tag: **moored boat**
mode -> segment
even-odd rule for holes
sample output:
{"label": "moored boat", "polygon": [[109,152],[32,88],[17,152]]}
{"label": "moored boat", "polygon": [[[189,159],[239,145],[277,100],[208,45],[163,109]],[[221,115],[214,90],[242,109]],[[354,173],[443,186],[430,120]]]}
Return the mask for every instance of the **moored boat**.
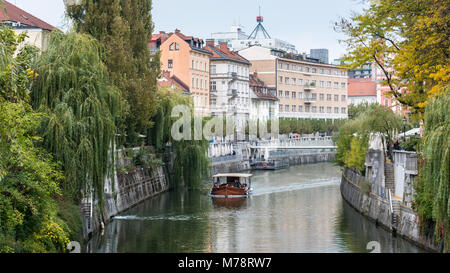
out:
{"label": "moored boat", "polygon": [[216,198],[244,198],[248,196],[251,190],[251,180],[252,174],[245,174],[229,173],[227,174],[218,174],[213,177],[213,187],[211,191],[211,197]]}

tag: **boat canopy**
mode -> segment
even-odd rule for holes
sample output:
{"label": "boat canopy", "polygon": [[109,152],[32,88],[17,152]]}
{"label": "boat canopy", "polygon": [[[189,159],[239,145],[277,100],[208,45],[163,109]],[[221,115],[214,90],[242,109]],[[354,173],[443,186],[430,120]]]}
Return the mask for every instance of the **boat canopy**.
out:
{"label": "boat canopy", "polygon": [[253,176],[252,174],[243,174],[233,173],[229,173],[227,174],[218,174],[213,176],[213,178],[229,177],[244,178],[249,178]]}

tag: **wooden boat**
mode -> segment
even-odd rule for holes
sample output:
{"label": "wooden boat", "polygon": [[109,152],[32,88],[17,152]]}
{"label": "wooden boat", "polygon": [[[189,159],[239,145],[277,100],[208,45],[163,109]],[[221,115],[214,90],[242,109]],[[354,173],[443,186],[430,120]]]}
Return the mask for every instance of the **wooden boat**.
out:
{"label": "wooden boat", "polygon": [[243,198],[248,197],[251,190],[251,180],[252,174],[244,174],[230,173],[228,174],[218,174],[213,177],[213,187],[211,191],[211,197],[216,198]]}

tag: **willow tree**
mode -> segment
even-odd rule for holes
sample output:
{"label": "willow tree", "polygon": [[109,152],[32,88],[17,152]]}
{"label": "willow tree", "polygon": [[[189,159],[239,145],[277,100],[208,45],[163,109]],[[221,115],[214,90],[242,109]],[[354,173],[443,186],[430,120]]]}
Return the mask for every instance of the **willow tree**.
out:
{"label": "willow tree", "polygon": [[127,101],[129,108],[121,130],[127,135],[126,144],[130,146],[137,144],[138,134],[144,134],[152,125],[150,118],[155,112],[156,80],[160,73],[159,56],[151,58],[148,44],[151,39],[153,28],[151,13],[152,5],[151,0],[104,0],[100,1],[90,0],[82,0],[80,5],[68,7],[68,14],[74,21],[76,31],[89,34],[98,39],[105,49],[104,61],[110,74],[110,78],[113,84],[122,92],[123,98]]}
{"label": "willow tree", "polygon": [[[349,68],[355,68],[368,63],[374,63],[381,71],[385,79],[384,83],[390,88],[390,94],[397,100],[405,106],[409,106],[418,116],[422,116],[427,102],[434,97],[443,95],[444,87],[450,82],[450,13],[449,9],[450,0],[435,1],[431,0],[370,0],[367,8],[360,14],[355,14],[349,19],[344,19],[336,23],[336,30],[345,34],[349,37],[344,41],[349,52],[342,60],[349,62]],[[402,92],[403,87],[407,88],[410,92]]]}
{"label": "willow tree", "polygon": [[46,114],[41,126],[40,133],[44,140],[42,145],[53,154],[55,159],[62,163],[65,176],[64,189],[78,196],[80,192],[94,190],[101,201],[105,177],[112,169],[114,160],[112,150],[116,133],[115,121],[120,111],[120,95],[116,88],[110,85],[106,67],[102,61],[102,48],[98,41],[88,35],[71,33],[66,35],[55,31],[49,36],[48,47],[36,61],[35,70],[39,76],[33,85],[32,94],[32,101],[35,109]]}
{"label": "willow tree", "polygon": [[[210,168],[210,161],[207,155],[209,143],[206,139],[198,140],[184,140],[178,141],[174,140],[171,131],[173,124],[177,121],[178,117],[171,117],[173,107],[180,105],[187,105],[190,109],[191,117],[194,117],[192,99],[188,96],[182,95],[181,91],[172,89],[161,89],[158,93],[157,106],[157,110],[155,114],[151,119],[155,121],[155,126],[149,134],[151,140],[150,144],[155,146],[156,150],[163,153],[166,145],[170,143],[171,151],[165,151],[166,152],[174,152],[175,158],[173,165],[173,171],[175,186],[183,184],[189,188],[197,188],[205,175],[209,174]],[[192,119],[192,133],[194,126],[194,122]],[[206,119],[202,119],[202,123],[205,123]]]}
{"label": "willow tree", "polygon": [[435,100],[426,108],[425,117],[425,134],[422,141],[421,154],[421,160],[419,172],[419,178],[416,190],[416,209],[419,214],[423,231],[427,233],[434,233],[436,240],[444,242],[444,247],[447,253],[450,249],[450,182],[450,87],[447,87],[445,96]]}

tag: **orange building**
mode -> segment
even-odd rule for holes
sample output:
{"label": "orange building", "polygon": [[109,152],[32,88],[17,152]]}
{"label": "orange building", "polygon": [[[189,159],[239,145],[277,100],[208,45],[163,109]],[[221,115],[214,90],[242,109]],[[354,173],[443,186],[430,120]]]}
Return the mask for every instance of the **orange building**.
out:
{"label": "orange building", "polygon": [[178,29],[173,33],[168,33],[162,32],[153,35],[149,45],[152,53],[161,50],[161,70],[170,72],[170,76],[174,76],[187,85],[190,94],[193,98],[195,113],[203,116],[209,114],[209,94],[210,88],[209,84],[210,76],[210,60],[212,53],[204,49],[204,40],[190,36],[183,35]]}

